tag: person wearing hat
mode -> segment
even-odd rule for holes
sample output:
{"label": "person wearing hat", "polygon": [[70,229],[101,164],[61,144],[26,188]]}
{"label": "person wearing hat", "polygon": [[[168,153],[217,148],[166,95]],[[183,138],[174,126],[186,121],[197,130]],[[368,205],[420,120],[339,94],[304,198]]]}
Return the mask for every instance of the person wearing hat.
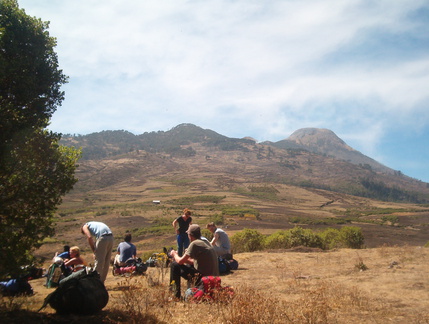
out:
{"label": "person wearing hat", "polygon": [[181,277],[188,280],[193,280],[197,286],[203,276],[219,276],[219,270],[217,254],[212,246],[207,242],[201,239],[201,230],[198,224],[191,224],[186,232],[191,242],[188,248],[185,252],[183,256],[179,256],[178,251],[173,250],[169,253],[173,259],[170,268],[170,285],[175,289],[175,297],[180,299],[181,295],[181,291],[180,287]]}

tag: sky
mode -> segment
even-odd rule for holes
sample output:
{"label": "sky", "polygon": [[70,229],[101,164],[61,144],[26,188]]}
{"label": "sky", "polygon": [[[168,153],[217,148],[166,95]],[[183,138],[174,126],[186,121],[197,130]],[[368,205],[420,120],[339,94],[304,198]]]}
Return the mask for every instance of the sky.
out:
{"label": "sky", "polygon": [[127,130],[137,135],[154,131],[166,131],[182,123],[191,123],[229,137],[239,138],[251,137],[258,141],[277,141],[285,139],[298,129],[312,127],[329,129],[353,148],[391,168],[416,179],[429,183],[429,0],[269,0],[164,0],[17,0],[27,14],[49,22],[49,35],[57,38],[57,53],[60,67],[70,80],[62,88],[65,92],[65,100],[53,115],[49,129],[64,134],[87,134],[104,130]]}

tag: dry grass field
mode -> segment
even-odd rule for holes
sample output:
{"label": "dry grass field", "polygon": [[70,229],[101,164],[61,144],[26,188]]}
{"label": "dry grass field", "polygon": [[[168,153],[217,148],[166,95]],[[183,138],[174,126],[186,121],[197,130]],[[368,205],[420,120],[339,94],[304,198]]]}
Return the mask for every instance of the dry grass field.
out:
{"label": "dry grass field", "polygon": [[323,252],[304,248],[236,254],[235,258],[241,263],[239,269],[230,274],[222,276],[222,284],[235,287],[235,297],[231,300],[197,304],[172,301],[168,292],[168,269],[149,268],[146,275],[132,278],[109,275],[106,284],[110,297],[107,307],[98,315],[85,317],[75,316],[63,317],[55,314],[49,306],[40,313],[34,312],[42,305],[44,297],[51,291],[43,286],[44,279],[38,279],[31,282],[35,292],[35,296],[15,299],[13,303],[22,305],[21,313],[11,313],[1,322],[80,323],[181,323],[186,322],[213,323],[429,323],[429,315],[427,309],[429,298],[429,249],[415,246],[404,246],[400,247],[385,247],[357,250],[345,249]]}

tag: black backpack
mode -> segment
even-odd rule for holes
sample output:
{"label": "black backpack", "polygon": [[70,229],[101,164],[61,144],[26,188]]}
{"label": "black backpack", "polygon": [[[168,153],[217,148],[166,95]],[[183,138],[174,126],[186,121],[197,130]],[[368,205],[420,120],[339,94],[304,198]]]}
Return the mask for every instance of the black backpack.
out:
{"label": "black backpack", "polygon": [[108,293],[103,283],[100,279],[98,272],[85,269],[74,273],[62,280],[61,280],[57,289],[46,297],[44,304],[39,311],[46,307],[48,304],[60,314],[67,314],[90,315],[94,314],[102,310],[107,305],[109,298]]}

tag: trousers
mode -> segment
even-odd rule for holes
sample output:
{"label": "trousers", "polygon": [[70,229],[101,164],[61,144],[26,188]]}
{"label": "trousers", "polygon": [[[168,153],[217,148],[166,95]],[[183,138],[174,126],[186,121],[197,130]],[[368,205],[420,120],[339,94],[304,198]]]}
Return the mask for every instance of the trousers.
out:
{"label": "trousers", "polygon": [[200,283],[202,276],[200,272],[191,265],[185,264],[181,265],[174,261],[170,266],[170,286],[175,292],[175,297],[180,298],[181,296],[181,277],[188,281],[188,285],[192,283],[196,286]]}

